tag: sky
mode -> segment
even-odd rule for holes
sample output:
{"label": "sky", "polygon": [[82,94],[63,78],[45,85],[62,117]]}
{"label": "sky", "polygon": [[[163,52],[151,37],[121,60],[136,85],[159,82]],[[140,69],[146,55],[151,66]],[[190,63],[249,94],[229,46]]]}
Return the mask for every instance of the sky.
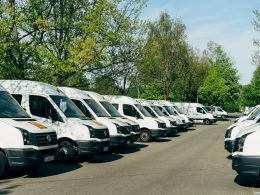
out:
{"label": "sky", "polygon": [[252,22],[254,18],[253,10],[258,9],[260,10],[260,0],[149,0],[141,16],[145,20],[153,20],[157,19],[162,11],[167,11],[174,18],[180,18],[186,26],[187,30],[187,37],[190,44],[202,51],[206,48],[209,41],[213,41],[223,46],[224,49],[232,59],[240,77],[240,83],[244,85],[250,83],[254,71],[256,67],[252,63],[252,56],[256,47],[253,46],[253,39],[258,38],[260,39],[260,32],[255,32]]}

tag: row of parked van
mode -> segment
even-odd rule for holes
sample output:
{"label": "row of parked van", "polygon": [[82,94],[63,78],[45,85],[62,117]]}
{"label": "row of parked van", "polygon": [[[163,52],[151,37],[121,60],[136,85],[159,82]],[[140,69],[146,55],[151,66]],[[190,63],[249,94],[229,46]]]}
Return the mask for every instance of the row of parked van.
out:
{"label": "row of parked van", "polygon": [[225,136],[224,146],[227,151],[232,154],[232,167],[238,174],[256,177],[260,177],[260,130],[260,104],[251,109],[246,115],[239,118],[235,120],[235,123],[228,127],[226,131]]}
{"label": "row of parked van", "polygon": [[[188,128],[192,126],[194,121],[199,121],[206,124],[210,124],[216,121],[213,115],[201,104],[174,103],[167,101],[151,101],[139,99],[134,99],[124,96],[103,96],[94,92],[84,91],[78,89],[65,87],[57,87],[44,83],[32,81],[18,80],[0,80],[0,128],[1,132],[0,143],[0,177],[3,177],[9,168],[22,168],[35,169],[39,167],[42,163],[52,161],[56,159],[62,162],[68,162],[79,157],[87,157],[113,149],[119,148],[123,148],[136,141],[148,142],[156,138],[163,137],[168,135],[175,134],[180,130]],[[186,115],[182,112],[186,110]]]}

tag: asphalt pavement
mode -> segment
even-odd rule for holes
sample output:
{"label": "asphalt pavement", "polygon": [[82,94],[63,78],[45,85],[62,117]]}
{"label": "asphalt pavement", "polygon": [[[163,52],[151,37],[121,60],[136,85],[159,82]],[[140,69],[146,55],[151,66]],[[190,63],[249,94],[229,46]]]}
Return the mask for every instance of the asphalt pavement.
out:
{"label": "asphalt pavement", "polygon": [[89,194],[93,195],[100,194],[112,195],[142,194],[146,195],[167,194],[204,195],[214,194],[219,195],[224,194],[231,195],[258,194],[260,191],[260,182],[246,177],[238,176],[231,166],[232,162],[229,155],[224,149],[223,143],[225,130],[232,123],[227,121],[208,126],[202,125],[197,125],[188,131],[180,133],[174,137],[164,138],[148,144],[138,143],[131,145],[126,149],[113,154],[106,154],[95,156],[88,162],[81,162],[70,164],[47,163],[38,170],[30,174],[22,172],[13,172],[9,174],[8,178],[0,181],[0,194],[17,194],[21,195],[38,194]]}

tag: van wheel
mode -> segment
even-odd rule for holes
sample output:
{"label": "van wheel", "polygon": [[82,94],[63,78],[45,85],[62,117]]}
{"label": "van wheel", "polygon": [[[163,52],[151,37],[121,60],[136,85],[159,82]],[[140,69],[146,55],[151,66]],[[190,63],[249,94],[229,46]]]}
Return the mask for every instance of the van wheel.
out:
{"label": "van wheel", "polygon": [[205,119],[204,122],[205,125],[210,125],[211,123],[209,119]]}
{"label": "van wheel", "polygon": [[226,119],[227,118],[223,115],[221,116],[222,120]]}
{"label": "van wheel", "polygon": [[141,132],[140,137],[140,141],[143,142],[147,142],[151,141],[152,136],[151,135],[149,131],[145,130]]}
{"label": "van wheel", "polygon": [[59,162],[66,163],[73,161],[76,159],[77,153],[75,150],[75,145],[68,141],[62,141],[59,145],[58,153],[57,155],[57,159]]}
{"label": "van wheel", "polygon": [[1,150],[0,153],[0,178],[3,178],[6,174],[9,168],[8,160],[7,159],[5,155]]}

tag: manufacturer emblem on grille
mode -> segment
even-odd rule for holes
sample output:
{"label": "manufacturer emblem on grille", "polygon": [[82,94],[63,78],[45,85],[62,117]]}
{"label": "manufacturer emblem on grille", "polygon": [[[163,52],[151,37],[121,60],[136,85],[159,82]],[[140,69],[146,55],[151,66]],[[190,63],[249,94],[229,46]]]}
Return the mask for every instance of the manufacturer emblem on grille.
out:
{"label": "manufacturer emblem on grille", "polygon": [[104,135],[107,136],[108,136],[108,135],[107,131],[104,131]]}
{"label": "manufacturer emblem on grille", "polygon": [[49,135],[47,135],[46,138],[48,142],[51,142],[52,140],[51,136]]}

